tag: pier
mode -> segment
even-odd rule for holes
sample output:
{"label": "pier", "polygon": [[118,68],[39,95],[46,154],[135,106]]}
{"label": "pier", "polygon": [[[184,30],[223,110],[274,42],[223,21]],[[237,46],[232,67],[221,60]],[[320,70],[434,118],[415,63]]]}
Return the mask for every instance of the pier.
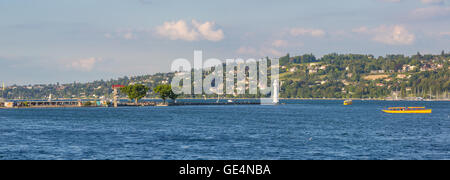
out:
{"label": "pier", "polygon": [[17,101],[12,101],[0,102],[0,108],[70,108],[93,107],[131,107],[154,106],[204,106],[227,105],[258,105],[262,104],[258,101],[252,101],[230,102],[175,102],[165,103],[154,101],[147,101],[141,102],[137,104],[131,102],[123,103],[117,102],[116,106],[112,102],[93,100],[63,100],[57,101],[59,100],[53,101],[38,100],[26,101],[19,101],[15,100]]}
{"label": "pier", "polygon": [[223,105],[259,105],[262,103],[258,102],[215,102],[211,103],[207,102],[181,102],[177,103],[172,103],[168,105],[171,106],[199,106],[203,105],[204,106]]}

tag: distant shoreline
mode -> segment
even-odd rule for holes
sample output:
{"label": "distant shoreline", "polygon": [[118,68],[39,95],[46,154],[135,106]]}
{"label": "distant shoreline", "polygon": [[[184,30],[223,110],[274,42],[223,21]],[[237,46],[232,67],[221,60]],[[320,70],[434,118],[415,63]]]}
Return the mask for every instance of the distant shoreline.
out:
{"label": "distant shoreline", "polygon": [[[425,101],[450,101],[450,99],[425,99],[421,100],[403,99],[376,99],[378,98],[372,99],[350,98],[278,98],[281,100],[340,100],[344,101],[345,100],[366,101],[415,101],[420,102]],[[71,100],[92,101],[96,101],[101,99],[74,99],[64,98],[60,98],[58,99],[54,99],[51,101],[66,100]],[[176,100],[217,100],[217,98],[179,98]],[[258,100],[261,98],[220,98],[220,100]],[[48,101],[44,99],[8,99],[10,100],[5,100],[8,101]],[[157,98],[144,98],[139,101],[159,100],[158,101],[163,99]],[[121,98],[120,101],[129,101],[131,100],[125,98]]]}
{"label": "distant shoreline", "polygon": [[[428,100],[430,99],[419,100],[399,99],[368,99],[352,98],[346,99],[348,98],[278,98],[281,100],[342,100],[342,101],[346,100],[365,101],[419,101],[417,102],[426,101],[450,101],[450,99],[436,99]],[[220,99],[231,100],[235,99],[238,100],[257,100],[261,98],[222,98]],[[205,100],[205,98],[180,98],[176,100]],[[206,100],[217,100],[217,98],[206,98]],[[149,98],[151,99],[141,99],[144,100],[156,100],[158,99],[153,99]]]}
{"label": "distant shoreline", "polygon": [[[243,98],[223,99],[220,100],[250,100],[248,101],[241,101],[219,102],[214,101],[218,99],[214,98],[183,98],[177,100],[205,100],[205,102],[184,102],[170,103],[164,106],[191,106],[214,105],[255,105],[260,104],[260,102],[254,101],[251,100],[260,100],[253,98]],[[71,105],[57,105],[51,104],[53,105],[24,106],[20,106],[8,107],[0,106],[0,109],[15,109],[46,108],[84,108],[105,107],[109,108],[112,106],[105,106],[101,105],[93,106]],[[351,99],[357,101],[380,101],[403,102],[450,102],[450,100],[446,99],[440,100],[406,100],[378,99]],[[120,107],[129,106],[137,107],[146,106],[159,106],[155,100],[162,101],[161,99],[155,99],[144,99],[137,105],[130,103],[121,103]],[[309,99],[295,98],[281,98],[281,100],[287,100],[310,101],[343,101],[347,99],[331,98],[313,98]],[[46,102],[45,100],[11,100],[19,103],[35,101],[39,101]],[[98,101],[93,99],[82,99],[82,101],[87,102]],[[64,102],[64,99],[61,99],[52,101],[54,103],[59,101],[59,103]],[[66,101],[71,100],[73,101],[73,99],[65,99]],[[206,102],[209,100],[214,102]],[[121,100],[127,100],[126,98]],[[284,102],[280,104],[285,104]]]}

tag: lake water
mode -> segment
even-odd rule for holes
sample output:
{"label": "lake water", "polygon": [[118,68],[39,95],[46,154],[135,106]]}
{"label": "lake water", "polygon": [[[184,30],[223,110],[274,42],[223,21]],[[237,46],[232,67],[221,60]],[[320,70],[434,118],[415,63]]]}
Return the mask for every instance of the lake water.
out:
{"label": "lake water", "polygon": [[[191,106],[169,107],[111,108],[23,109],[0,109],[0,159],[185,159],[202,159],[213,160],[218,159],[235,160],[248,159],[252,160],[281,159],[450,159],[450,102],[395,102],[373,101],[355,101],[353,106],[343,106],[341,101],[319,101],[285,100],[284,105],[274,106],[245,105],[235,106]],[[380,109],[390,106],[425,106],[433,109],[433,114],[383,114]]]}

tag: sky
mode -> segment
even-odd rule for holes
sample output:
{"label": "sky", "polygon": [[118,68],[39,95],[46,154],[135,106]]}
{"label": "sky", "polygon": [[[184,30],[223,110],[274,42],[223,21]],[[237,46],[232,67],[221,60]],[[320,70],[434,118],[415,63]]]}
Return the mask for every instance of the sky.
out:
{"label": "sky", "polygon": [[450,0],[261,0],[194,0],[190,1],[180,0],[0,0],[0,82],[4,82],[8,85],[16,84],[20,85],[58,83],[87,82],[95,80],[168,72],[172,61],[178,58],[193,59],[194,50],[202,50],[204,59],[215,58],[223,60],[230,58],[244,58],[279,57],[289,54],[293,56],[308,53],[312,53],[319,57],[329,53],[348,53],[371,54],[378,56],[389,54],[401,54],[412,55],[418,52],[438,54],[443,50],[450,52]]}

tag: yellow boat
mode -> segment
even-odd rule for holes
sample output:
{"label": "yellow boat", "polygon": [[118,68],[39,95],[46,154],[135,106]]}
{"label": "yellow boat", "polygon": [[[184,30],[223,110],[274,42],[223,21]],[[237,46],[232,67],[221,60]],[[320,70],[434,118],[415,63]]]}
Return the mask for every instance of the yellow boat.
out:
{"label": "yellow boat", "polygon": [[427,109],[424,107],[393,107],[383,110],[382,111],[386,113],[397,114],[428,114],[432,113],[432,109]]}
{"label": "yellow boat", "polygon": [[348,106],[346,105],[352,105],[353,104],[352,100],[346,100],[345,102],[344,100],[344,105]]}

